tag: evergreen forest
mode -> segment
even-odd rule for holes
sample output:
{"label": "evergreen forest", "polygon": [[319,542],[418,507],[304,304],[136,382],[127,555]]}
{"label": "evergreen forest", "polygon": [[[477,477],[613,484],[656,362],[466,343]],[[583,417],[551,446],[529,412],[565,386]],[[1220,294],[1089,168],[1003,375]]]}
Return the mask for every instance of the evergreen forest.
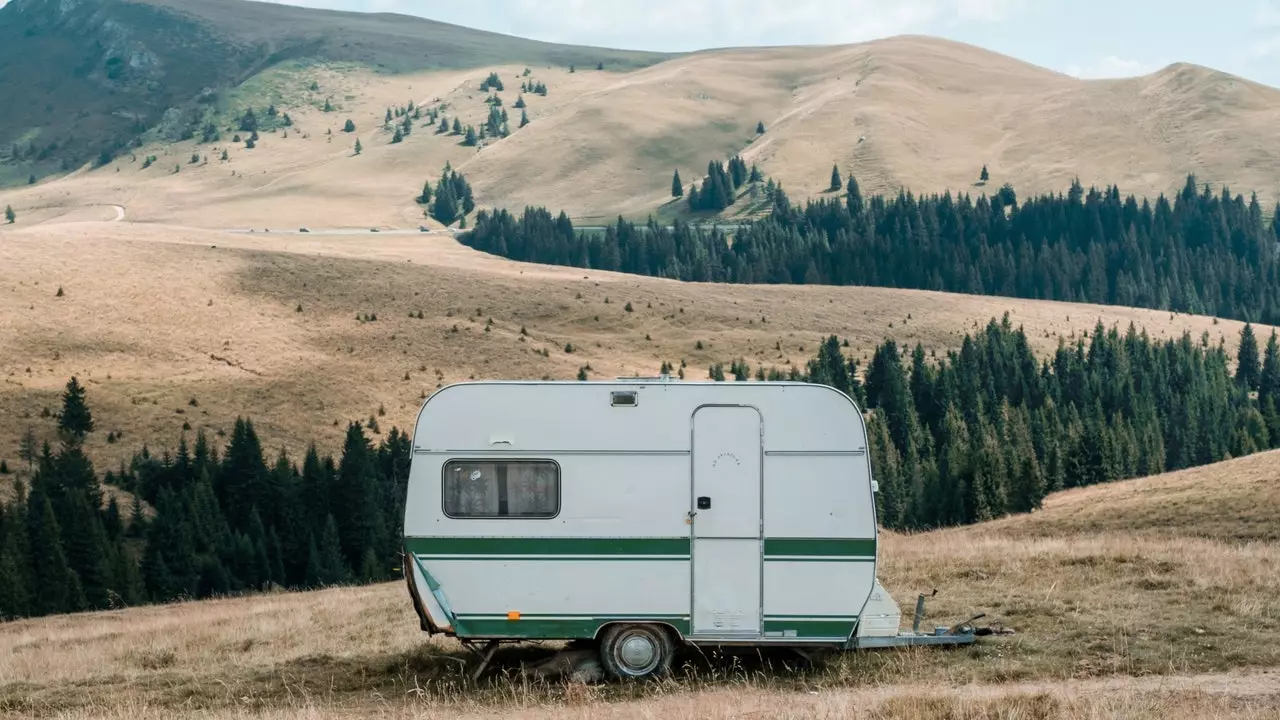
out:
{"label": "evergreen forest", "polygon": [[[893,529],[919,529],[970,523],[1037,508],[1047,492],[1197,466],[1280,446],[1280,352],[1274,332],[1262,345],[1248,324],[1241,333],[1233,372],[1226,347],[1202,338],[1154,339],[1139,330],[1097,327],[1085,337],[1062,338],[1053,357],[1037,361],[1024,332],[1005,318],[965,337],[958,349],[937,358],[920,346],[907,349],[888,339],[876,348],[864,370],[832,335],[802,368],[751,368],[742,360],[731,361],[732,381],[791,380],[825,383],[851,394],[869,414],[868,432],[880,524]],[[28,481],[18,481],[16,498],[0,506],[0,619],[285,588],[300,589],[396,578],[411,440],[394,427],[375,446],[360,423],[350,423],[337,460],[309,448],[300,465],[283,452],[269,462],[250,419],[239,419],[222,450],[200,433],[191,447],[183,435],[173,453],[152,454],[144,445],[123,468],[98,476],[82,445],[95,426],[84,388],[72,377],[64,394],[56,450],[28,433],[19,450]],[[120,507],[117,488],[139,499]],[[728,381],[722,365],[715,365],[710,376]]]}
{"label": "evergreen forest", "polygon": [[[1074,182],[1066,194],[1050,194],[1022,199],[1007,185],[991,196],[914,195],[905,191],[893,196],[863,196],[853,176],[839,193],[796,207],[771,179],[764,190],[768,214],[727,231],[679,220],[665,227],[652,218],[642,226],[620,219],[602,233],[575,233],[569,219],[532,206],[518,216],[505,210],[478,212],[473,229],[459,239],[470,247],[515,260],[582,267],[701,282],[866,285],[1152,308],[1276,324],[1280,319],[1280,205],[1267,220],[1256,195],[1247,199],[1224,188],[1217,194],[1188,176],[1184,189],[1171,199],[1161,196],[1153,201],[1122,195],[1117,187],[1089,190]],[[746,166],[732,161],[729,170],[713,162],[701,188],[692,186],[687,197],[691,208],[721,210],[731,203]],[[748,186],[762,182],[753,171]]]}

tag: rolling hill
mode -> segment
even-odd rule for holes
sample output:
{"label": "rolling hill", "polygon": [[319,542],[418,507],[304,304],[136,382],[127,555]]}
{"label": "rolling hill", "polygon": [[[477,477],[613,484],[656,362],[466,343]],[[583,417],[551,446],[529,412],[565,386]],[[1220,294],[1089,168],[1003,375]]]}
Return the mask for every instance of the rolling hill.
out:
{"label": "rolling hill", "polygon": [[[113,467],[145,442],[156,448],[174,447],[184,422],[211,435],[229,431],[236,416],[252,416],[268,448],[288,447],[297,457],[313,439],[323,447],[338,448],[346,421],[377,416],[384,429],[409,426],[424,396],[441,384],[474,378],[572,378],[587,365],[593,378],[656,374],[661,363],[687,361],[689,378],[706,378],[709,365],[743,358],[753,366],[802,365],[830,333],[849,339],[851,354],[866,367],[870,351],[886,337],[939,352],[956,348],[965,334],[1008,312],[1043,358],[1056,349],[1059,336],[1078,337],[1099,322],[1122,329],[1132,323],[1157,337],[1207,333],[1211,342],[1235,343],[1242,323],[1151,310],[867,287],[716,285],[511,262],[465,248],[446,235],[233,234],[170,226],[84,220],[0,231],[0,458],[10,456],[27,426],[50,438],[60,391],[73,373],[86,383],[100,427],[88,443],[102,470]],[[109,446],[104,437],[114,430],[122,442]],[[1264,338],[1272,328],[1255,327]]]}
{"label": "rolling hill", "polygon": [[[670,683],[591,687],[518,679],[519,663],[547,652],[532,647],[500,654],[497,677],[473,687],[461,679],[462,650],[455,642],[421,635],[402,583],[245,597],[27,620],[0,625],[0,714],[27,717],[150,719],[183,714],[209,718],[467,717],[580,718],[652,716],[678,718],[780,717],[791,718],[1131,718],[1274,717],[1280,706],[1275,680],[1280,632],[1280,552],[1273,538],[1243,542],[1206,533],[1205,517],[1194,504],[1177,504],[1185,492],[1184,472],[1050,496],[1043,511],[977,526],[911,535],[883,534],[881,575],[909,617],[915,593],[937,587],[924,624],[962,619],[979,610],[1017,630],[1015,635],[984,638],[969,651],[872,652],[838,657],[817,670],[800,670],[789,657],[766,656],[773,669],[759,673],[759,658],[706,661],[693,656]],[[1280,485],[1280,454],[1273,452],[1202,468],[1202,504],[1253,491],[1254,483]],[[1125,504],[1095,504],[1091,520],[1078,518],[1082,492],[1134,497]],[[1158,513],[1164,528],[1156,535],[1125,528],[1131,519]],[[1258,513],[1274,517],[1280,510],[1274,492],[1257,498]],[[1054,535],[1038,536],[1034,527],[1053,523]]]}
{"label": "rolling hill", "polygon": [[[0,120],[0,172],[21,183],[35,161],[41,179],[63,159],[71,176],[0,194],[21,212],[96,203],[127,206],[131,219],[208,227],[414,227],[423,217],[412,198],[447,162],[470,178],[481,206],[543,205],[588,222],[684,214],[668,193],[674,168],[687,184],[700,180],[708,162],[740,154],[785,187],[794,201],[824,193],[833,163],[858,177],[865,192],[985,192],[1009,182],[1021,193],[1064,192],[1073,178],[1147,196],[1179,189],[1187,174],[1241,192],[1257,191],[1270,209],[1280,168],[1280,91],[1203,67],[1177,63],[1148,76],[1119,80],[1080,80],[968,45],[933,38],[905,36],[848,46],[711,50],[676,57],[549,45],[397,16],[336,13],[239,0],[97,0],[59,5],[51,0],[16,0],[0,11],[0,71],[32,56],[49,57],[37,70],[17,72]],[[501,97],[513,133],[469,147],[419,121],[404,143],[394,144],[384,114],[409,102],[479,128],[490,108],[479,84],[492,71],[505,81]],[[235,141],[237,117],[251,106],[261,113],[270,104],[291,115],[295,126],[266,132],[252,151]],[[80,170],[112,133],[141,140],[102,168]],[[546,96],[524,93],[531,125],[518,128],[520,85],[526,80],[547,85]],[[119,49],[141,48],[115,79],[105,66]],[[24,157],[59,141],[43,160],[13,162],[11,145]],[[219,139],[201,143],[201,127],[212,122]],[[991,169],[989,188],[976,182],[983,164]],[[57,83],[28,76],[48,70]],[[346,119],[354,120],[355,133],[341,132]],[[77,97],[75,113],[61,104]],[[365,152],[352,154],[358,137]]]}

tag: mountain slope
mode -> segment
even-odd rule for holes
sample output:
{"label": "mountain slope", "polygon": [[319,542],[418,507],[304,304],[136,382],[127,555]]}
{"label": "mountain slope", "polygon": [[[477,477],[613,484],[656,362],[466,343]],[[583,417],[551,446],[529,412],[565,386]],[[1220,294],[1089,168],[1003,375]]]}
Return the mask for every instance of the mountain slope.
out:
{"label": "mountain slope", "polygon": [[[1196,66],[1175,65],[1148,76],[1122,80],[1082,81],[968,45],[912,36],[841,47],[745,49],[701,52],[625,72],[569,72],[565,66],[533,66],[531,79],[550,87],[547,96],[523,93],[527,109],[516,109],[525,64],[487,65],[473,69],[437,69],[391,76],[340,64],[280,65],[258,74],[222,99],[218,143],[161,139],[92,173],[0,194],[21,211],[79,203],[127,205],[131,219],[211,227],[415,227],[423,216],[413,198],[447,161],[467,175],[481,206],[543,205],[592,224],[655,213],[667,218],[686,213],[686,205],[670,199],[671,171],[678,168],[685,185],[702,180],[708,162],[738,153],[784,186],[794,202],[826,192],[833,163],[857,176],[865,192],[989,192],[1009,181],[1020,194],[1065,191],[1072,179],[1146,196],[1179,190],[1191,171],[1203,182],[1259,193],[1268,210],[1277,198],[1280,157],[1280,91]],[[491,70],[504,78],[503,109],[509,112],[510,137],[484,139],[476,149],[419,121],[410,137],[397,144],[383,120],[387,109],[410,101],[479,128],[490,110],[478,86]],[[291,114],[296,124],[288,133],[265,134],[252,152],[232,141],[235,115],[251,104],[260,112],[270,103]],[[352,155],[353,136],[340,132],[347,118],[353,119],[365,152]],[[174,172],[194,152],[211,162]],[[143,171],[142,156],[172,157]],[[976,182],[984,164],[992,174],[985,188]],[[319,110],[331,95],[336,112]],[[532,123],[519,128],[522,111]],[[318,80],[320,92],[305,91]]]}
{"label": "mountain slope", "polygon": [[239,0],[14,0],[0,10],[0,72],[5,100],[0,106],[0,181],[26,180],[28,171],[40,175],[73,168],[105,151],[116,152],[146,129],[157,125],[167,111],[179,112],[176,140],[201,124],[204,106],[217,102],[218,92],[235,85],[266,68],[289,59],[355,63],[394,73],[425,69],[476,67],[496,62],[558,65],[606,63],[611,69],[649,64],[664,56],[653,53],[618,51],[549,44],[399,15],[334,12]]}

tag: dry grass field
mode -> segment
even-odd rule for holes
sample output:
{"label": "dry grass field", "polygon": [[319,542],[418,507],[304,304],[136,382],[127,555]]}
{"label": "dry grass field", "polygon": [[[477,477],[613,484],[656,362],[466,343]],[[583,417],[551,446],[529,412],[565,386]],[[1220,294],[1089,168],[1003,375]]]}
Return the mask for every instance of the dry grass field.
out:
{"label": "dry grass field", "polygon": [[[967,45],[930,38],[900,37],[858,45],[701,52],[627,72],[535,65],[529,79],[548,85],[548,96],[526,95],[531,125],[517,130],[522,64],[386,75],[348,64],[278,67],[256,76],[230,95],[235,109],[274,102],[297,122],[288,132],[266,133],[253,151],[230,139],[204,145],[187,142],[152,144],[103,168],[0,193],[0,201],[14,204],[23,223],[83,205],[124,205],[132,220],[204,227],[416,227],[423,217],[413,197],[448,161],[470,178],[481,206],[544,205],[590,223],[669,212],[671,171],[677,167],[686,183],[702,178],[708,161],[738,153],[781,182],[795,201],[825,192],[833,162],[858,176],[865,192],[896,192],[901,186],[919,192],[985,192],[974,184],[983,163],[992,170],[991,187],[1011,181],[1020,192],[1064,192],[1073,177],[1148,196],[1180,188],[1187,173],[1274,202],[1280,163],[1280,91],[1208,69],[1179,63],[1140,79],[1082,81]],[[405,142],[393,145],[382,120],[387,108],[414,102],[479,127],[489,111],[478,83],[492,70],[501,75],[513,134],[476,150],[419,122]],[[327,96],[335,103],[331,114],[319,110]],[[341,132],[348,117],[356,124],[356,133]],[[365,148],[358,157],[351,150],[357,136]],[[764,122],[768,132],[756,137],[756,121]],[[158,158],[150,168],[141,169],[147,155]]]}
{"label": "dry grass field", "polygon": [[[1049,354],[1059,337],[1091,332],[1097,320],[1125,329],[1131,322],[1157,336],[1204,333],[1233,349],[1240,323],[1157,311],[877,288],[692,284],[626,275],[515,263],[472,251],[445,235],[327,235],[235,234],[125,222],[68,222],[0,230],[0,453],[14,465],[18,438],[29,426],[50,439],[61,388],[73,374],[86,384],[98,427],[88,444],[101,469],[112,467],[147,442],[153,450],[175,447],[184,423],[217,439],[240,414],[253,417],[268,449],[287,447],[296,458],[310,441],[335,450],[348,420],[375,416],[383,430],[410,427],[423,398],[443,383],[475,379],[571,379],[588,364],[592,378],[656,374],[663,361],[688,363],[687,377],[705,379],[710,364],[744,358],[753,366],[803,366],[823,337],[833,333],[848,339],[853,356],[864,359],[886,337],[942,353],[993,318],[1008,312],[1013,323],[1025,327],[1037,352]],[[120,433],[120,443],[107,445],[107,433]]]}
{"label": "dry grass field", "polygon": [[[688,658],[670,681],[640,686],[576,686],[522,678],[519,664],[547,652],[534,647],[505,651],[496,676],[471,686],[461,675],[457,643],[420,634],[402,583],[239,598],[15,622],[0,627],[0,712],[15,717],[150,719],[183,716],[215,718],[439,718],[508,716],[526,718],[1029,718],[1275,718],[1280,713],[1280,548],[1273,539],[1222,536],[1218,519],[1185,499],[1191,483],[1198,483],[1200,506],[1212,507],[1219,497],[1253,494],[1259,514],[1277,515],[1280,498],[1256,488],[1280,486],[1280,453],[1271,452],[1202,469],[1051,496],[1042,511],[978,526],[905,536],[885,533],[880,574],[909,615],[915,592],[939,588],[924,624],[953,621],[979,610],[1017,630],[1015,635],[984,638],[972,649],[871,652],[838,657],[814,669],[784,655]],[[1157,512],[1162,520],[1159,533],[1146,530]]]}

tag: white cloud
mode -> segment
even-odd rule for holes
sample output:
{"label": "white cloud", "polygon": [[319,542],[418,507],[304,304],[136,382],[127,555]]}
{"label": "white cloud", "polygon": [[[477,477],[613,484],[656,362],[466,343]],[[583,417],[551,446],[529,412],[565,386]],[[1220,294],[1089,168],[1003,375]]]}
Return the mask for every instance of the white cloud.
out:
{"label": "white cloud", "polygon": [[553,42],[664,50],[690,50],[725,46],[848,43],[896,34],[934,32],[940,27],[960,22],[991,23],[1002,21],[1030,4],[1030,0],[899,0],[887,3],[882,0],[613,0],[471,0],[461,5],[443,5],[432,0],[272,0],[278,2],[351,10],[401,12]]}
{"label": "white cloud", "polygon": [[1280,3],[1267,0],[1260,0],[1257,5],[1254,20],[1264,38],[1249,44],[1245,51],[1247,58],[1252,61],[1274,58],[1280,59]]}
{"label": "white cloud", "polygon": [[1259,0],[1256,6],[1254,20],[1257,25],[1267,28],[1276,28],[1280,29],[1280,3],[1267,0]]}
{"label": "white cloud", "polygon": [[513,25],[531,36],[564,42],[595,42],[591,38],[664,38],[666,46],[693,49],[706,46],[852,42],[901,33],[920,32],[933,25],[957,21],[998,22],[1022,6],[1025,0],[901,0],[889,4],[878,0],[708,0],[692,3],[682,0],[654,0],[605,3],[597,0],[515,0],[506,7]]}
{"label": "white cloud", "polygon": [[1069,75],[1084,79],[1096,79],[1134,77],[1151,73],[1168,63],[1151,64],[1135,60],[1123,59],[1113,55],[1102,58],[1095,62],[1083,66],[1074,64],[1067,67],[1065,72]]}

